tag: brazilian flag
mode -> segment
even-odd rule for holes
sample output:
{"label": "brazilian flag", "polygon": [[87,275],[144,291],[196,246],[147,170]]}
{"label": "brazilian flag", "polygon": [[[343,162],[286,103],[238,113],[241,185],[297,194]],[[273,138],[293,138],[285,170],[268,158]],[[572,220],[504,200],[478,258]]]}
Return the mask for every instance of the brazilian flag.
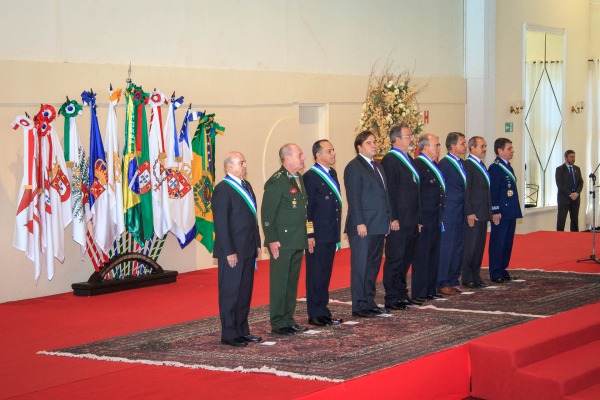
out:
{"label": "brazilian flag", "polygon": [[223,134],[225,129],[214,121],[215,114],[206,115],[199,112],[199,122],[192,141],[192,149],[193,153],[192,166],[192,179],[193,181],[197,240],[204,245],[207,250],[212,253],[214,246],[214,222],[211,203],[215,171],[214,161],[215,147],[215,138],[217,134]]}

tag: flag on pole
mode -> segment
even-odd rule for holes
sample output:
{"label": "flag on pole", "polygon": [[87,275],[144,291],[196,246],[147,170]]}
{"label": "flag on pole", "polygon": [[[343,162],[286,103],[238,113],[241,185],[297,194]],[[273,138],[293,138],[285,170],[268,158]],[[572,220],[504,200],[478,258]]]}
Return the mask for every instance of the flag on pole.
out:
{"label": "flag on pole", "polygon": [[212,253],[214,246],[214,223],[211,202],[213,190],[214,174],[214,162],[215,140],[216,134],[224,134],[224,128],[217,124],[214,120],[215,114],[206,115],[202,113],[198,113],[199,123],[192,141],[192,148],[194,155],[192,162],[192,171],[194,192],[197,239],[203,244],[208,251]]}
{"label": "flag on pole", "polygon": [[169,196],[169,206],[172,220],[171,231],[177,238],[181,248],[185,248],[196,236],[194,209],[194,201],[191,183],[192,179],[191,167],[192,163],[192,153],[188,119],[194,119],[197,114],[187,109],[181,129],[178,134],[175,118],[175,110],[180,107],[183,102],[183,96],[176,99],[173,95],[169,109],[165,129],[167,156],[165,161]]}
{"label": "flag on pole", "polygon": [[96,110],[96,94],[91,91],[83,91],[81,95],[83,104],[90,107],[91,114],[90,121],[90,159],[89,180],[90,184],[89,195],[89,201],[92,214],[92,236],[95,242],[104,253],[108,253],[116,233],[116,226],[109,223],[109,201],[107,192],[108,184],[108,172],[105,153],[98,122]]}
{"label": "flag on pole", "polygon": [[107,190],[109,206],[110,220],[106,222],[112,224],[114,228],[108,230],[116,235],[108,240],[114,242],[125,230],[123,210],[123,199],[122,172],[123,166],[118,139],[118,129],[116,112],[115,108],[120,99],[122,89],[119,88],[113,91],[111,87],[109,91],[109,105],[105,137],[105,154],[107,163],[108,177],[108,181]]}
{"label": "flag on pole", "polygon": [[151,112],[149,134],[149,158],[151,169],[151,192],[153,216],[154,233],[159,238],[163,238],[171,227],[171,221],[165,165],[165,160],[166,156],[162,122],[162,111],[161,106],[168,103],[166,96],[161,91],[155,90],[149,96],[148,104],[151,108]]}
{"label": "flag on pole", "polygon": [[124,152],[124,171],[123,176],[127,176],[127,181],[123,180],[125,225],[136,241],[141,244],[152,237],[153,229],[151,188],[147,122],[144,104],[149,100],[147,95],[142,88],[133,84],[129,84],[126,93],[127,104],[126,113],[125,141]]}
{"label": "flag on pole", "polygon": [[19,250],[24,251],[28,259],[34,262],[35,270],[35,280],[39,279],[41,272],[40,224],[39,205],[38,168],[36,134],[33,122],[27,116],[19,116],[12,122],[12,128],[15,130],[22,126],[24,134],[24,149],[23,176],[19,194],[13,245]]}
{"label": "flag on pole", "polygon": [[82,114],[82,106],[74,100],[69,100],[63,104],[58,112],[65,118],[64,123],[64,153],[67,170],[71,187],[71,205],[73,218],[72,229],[72,236],[74,241],[80,245],[81,253],[81,258],[83,261],[86,250],[87,225],[92,216],[89,205],[89,161],[81,142],[77,127],[76,117]]}
{"label": "flag on pole", "polygon": [[71,189],[67,174],[67,170],[64,158],[64,153],[56,132],[52,124],[56,116],[56,110],[50,105],[43,105],[34,120],[37,131],[41,138],[42,181],[45,203],[45,207],[40,207],[40,214],[42,238],[42,250],[46,255],[46,262],[47,276],[50,281],[53,277],[54,269],[53,256],[61,262],[64,262],[64,230],[72,220],[71,198]]}

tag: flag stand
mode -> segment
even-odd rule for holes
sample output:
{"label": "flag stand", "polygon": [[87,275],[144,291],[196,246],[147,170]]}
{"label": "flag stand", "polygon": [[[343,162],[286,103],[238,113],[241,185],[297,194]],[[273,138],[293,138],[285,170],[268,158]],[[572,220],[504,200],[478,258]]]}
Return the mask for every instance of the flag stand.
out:
{"label": "flag stand", "polygon": [[158,239],[155,235],[141,246],[132,238],[130,233],[126,232],[114,242],[110,254],[113,254],[110,258],[102,252],[89,234],[86,241],[87,245],[87,252],[91,259],[95,270],[86,282],[75,283],[71,285],[75,296],[92,296],[176,282],[178,271],[164,270],[157,261],[162,249],[165,239]]}

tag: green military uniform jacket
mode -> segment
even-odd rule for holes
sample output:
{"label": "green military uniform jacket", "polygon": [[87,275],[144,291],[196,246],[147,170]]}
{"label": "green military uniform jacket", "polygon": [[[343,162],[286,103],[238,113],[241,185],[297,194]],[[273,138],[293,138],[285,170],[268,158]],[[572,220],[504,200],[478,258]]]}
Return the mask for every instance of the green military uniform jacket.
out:
{"label": "green military uniform jacket", "polygon": [[266,247],[270,243],[279,241],[282,249],[308,249],[307,230],[307,200],[305,187],[301,175],[299,178],[301,189],[294,178],[283,166],[272,175],[265,184],[261,210],[261,217]]}

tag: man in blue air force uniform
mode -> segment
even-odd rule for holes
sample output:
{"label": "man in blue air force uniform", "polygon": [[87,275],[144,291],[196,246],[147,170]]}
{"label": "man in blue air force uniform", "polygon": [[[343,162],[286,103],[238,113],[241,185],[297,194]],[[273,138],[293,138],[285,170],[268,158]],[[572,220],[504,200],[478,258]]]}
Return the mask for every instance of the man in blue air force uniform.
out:
{"label": "man in blue air force uniform", "polygon": [[343,320],[334,318],[327,306],[329,301],[329,285],[336,251],[340,241],[342,202],[337,174],[333,166],[336,160],[334,146],[327,140],[323,139],[313,143],[312,152],[316,162],[303,176],[308,200],[307,211],[308,227],[308,249],[306,253],[306,290],[308,323],[315,326],[327,326],[340,324]]}
{"label": "man in blue air force uniform", "polygon": [[508,138],[498,138],[494,143],[494,150],[497,157],[489,167],[491,199],[493,212],[489,249],[489,268],[490,278],[493,282],[500,283],[516,279],[515,275],[511,277],[507,269],[510,262],[517,219],[522,218],[522,214],[518,195],[516,177],[513,169],[509,162],[513,158],[514,150],[512,143]]}

